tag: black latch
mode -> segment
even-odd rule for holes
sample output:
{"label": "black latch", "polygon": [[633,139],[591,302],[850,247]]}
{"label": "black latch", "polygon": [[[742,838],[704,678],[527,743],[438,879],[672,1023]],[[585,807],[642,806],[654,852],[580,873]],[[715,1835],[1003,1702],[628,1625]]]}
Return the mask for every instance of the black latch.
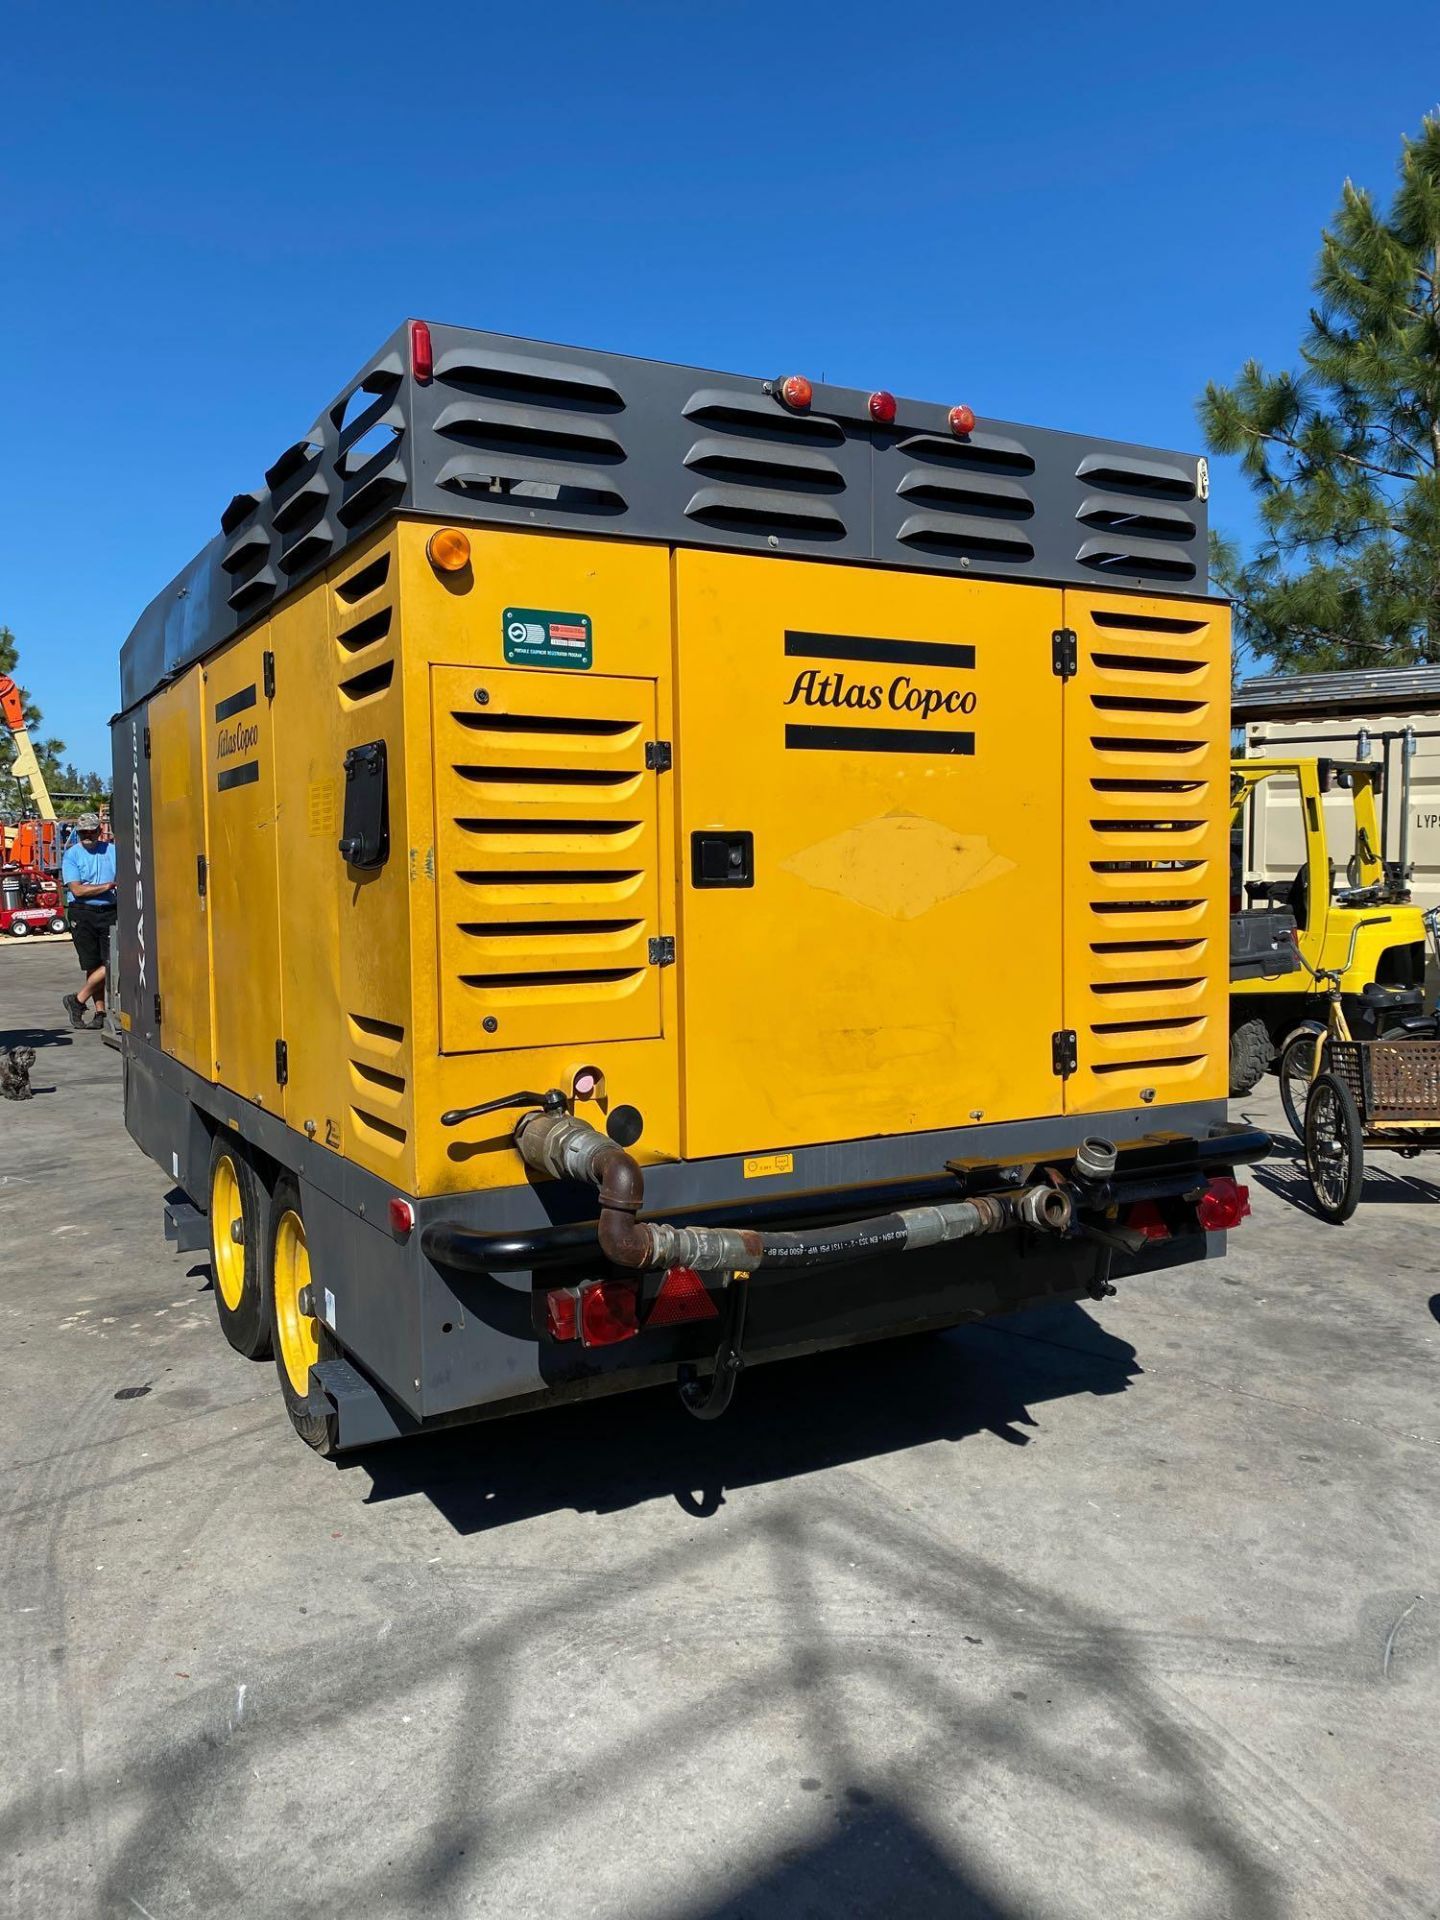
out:
{"label": "black latch", "polygon": [[264,650],[262,657],[262,672],[264,696],[268,699],[274,699],[276,686],[275,673],[275,653],[271,650]]}
{"label": "black latch", "polygon": [[208,865],[206,856],[202,853],[197,855],[197,891],[200,897],[206,897],[208,888]]}
{"label": "black latch", "polygon": [[278,1085],[284,1086],[288,1080],[288,1050],[287,1043],[282,1039],[277,1039],[275,1046],[275,1077]]}
{"label": "black latch", "polygon": [[650,937],[648,944],[648,960],[651,965],[662,967],[673,964],[676,956],[674,936]]}
{"label": "black latch", "polygon": [[337,845],[349,866],[363,871],[382,867],[388,855],[388,791],[386,743],[382,740],[348,749],[344,757],[345,791],[342,838]]}
{"label": "black latch", "polygon": [[143,757],[147,759],[151,758],[151,730],[148,724],[146,725],[143,732]]}
{"label": "black latch", "polygon": [[1063,1079],[1071,1076],[1078,1068],[1077,1032],[1072,1029],[1063,1029],[1052,1033],[1052,1069],[1055,1075]]}
{"label": "black latch", "polygon": [[1078,639],[1074,630],[1063,628],[1052,632],[1052,671],[1058,678],[1067,679],[1074,676],[1078,670]]}
{"label": "black latch", "polygon": [[747,830],[732,832],[702,830],[691,833],[691,884],[698,889],[722,887],[751,887],[754,883],[754,854],[753,833]]}
{"label": "black latch", "polygon": [[671,741],[666,740],[650,740],[645,743],[645,765],[647,769],[661,772],[671,770],[673,758]]}
{"label": "black latch", "polygon": [[154,1024],[157,1029],[160,1027],[162,1019],[162,1002],[160,994],[156,994],[153,999],[153,1008]]}

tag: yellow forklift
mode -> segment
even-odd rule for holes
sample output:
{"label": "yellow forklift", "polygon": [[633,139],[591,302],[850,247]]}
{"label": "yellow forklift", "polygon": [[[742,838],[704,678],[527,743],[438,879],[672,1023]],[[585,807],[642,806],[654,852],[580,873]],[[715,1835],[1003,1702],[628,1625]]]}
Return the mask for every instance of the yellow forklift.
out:
{"label": "yellow forklift", "polygon": [[[1250,1093],[1298,1033],[1319,1032],[1325,1024],[1325,994],[1315,975],[1322,969],[1341,969],[1341,998],[1352,1032],[1372,1037],[1420,1011],[1423,998],[1426,928],[1421,910],[1410,902],[1407,795],[1402,792],[1398,814],[1401,843],[1393,860],[1388,856],[1384,761],[1267,757],[1234,760],[1231,778],[1231,1009],[1230,1092],[1233,1098]],[[1338,837],[1340,807],[1326,798],[1348,795],[1348,847]],[[1408,777],[1408,758],[1399,755],[1400,782]]]}

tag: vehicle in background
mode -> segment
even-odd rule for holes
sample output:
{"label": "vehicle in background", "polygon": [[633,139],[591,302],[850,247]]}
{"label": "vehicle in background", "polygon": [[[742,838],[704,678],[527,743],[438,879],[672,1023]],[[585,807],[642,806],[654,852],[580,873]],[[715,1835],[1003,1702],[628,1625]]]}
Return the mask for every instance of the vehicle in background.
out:
{"label": "vehicle in background", "polygon": [[[1233,1097],[1250,1093],[1296,1033],[1325,1025],[1327,988],[1315,976],[1339,969],[1345,1017],[1356,1036],[1373,1036],[1422,1005],[1427,932],[1422,912],[1411,902],[1405,838],[1391,858],[1387,822],[1409,817],[1404,796],[1396,816],[1383,806],[1384,761],[1265,757],[1232,763],[1231,818],[1232,953],[1248,952],[1255,964],[1246,972],[1232,968],[1230,1090]],[[1402,782],[1408,761],[1397,758]]]}

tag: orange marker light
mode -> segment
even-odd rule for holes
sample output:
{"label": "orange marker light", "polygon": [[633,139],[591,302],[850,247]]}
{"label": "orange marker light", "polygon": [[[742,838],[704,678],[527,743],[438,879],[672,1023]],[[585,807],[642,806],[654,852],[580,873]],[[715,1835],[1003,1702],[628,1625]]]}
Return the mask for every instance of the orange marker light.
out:
{"label": "orange marker light", "polygon": [[897,412],[897,403],[894,395],[884,390],[873,392],[869,397],[868,406],[869,414],[874,421],[882,425],[894,424]]}
{"label": "orange marker light", "polygon": [[965,436],[972,432],[976,423],[976,417],[972,409],[967,405],[961,404],[951,408],[948,418],[951,431],[958,436]]}
{"label": "orange marker light", "polygon": [[785,378],[779,385],[778,392],[783,403],[793,411],[802,412],[808,411],[812,403],[813,393],[811,382],[803,376],[792,375]]}
{"label": "orange marker light", "polygon": [[444,528],[433,532],[427,543],[426,554],[431,564],[438,572],[455,573],[463,571],[470,564],[471,552],[468,535],[457,529]]}

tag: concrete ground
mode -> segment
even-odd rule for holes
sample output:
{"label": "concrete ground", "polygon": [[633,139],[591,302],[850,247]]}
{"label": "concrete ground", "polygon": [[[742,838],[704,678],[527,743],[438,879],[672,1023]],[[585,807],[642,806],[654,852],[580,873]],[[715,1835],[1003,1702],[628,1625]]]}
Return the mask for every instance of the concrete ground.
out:
{"label": "concrete ground", "polygon": [[[123,1134],[117,1054],[56,1024],[74,961],[61,949],[0,953],[0,1039],[30,1031],[40,1048],[32,1103],[0,1107],[4,1662],[0,1662],[0,1840],[14,1915],[536,1915],[728,1920],[860,1915],[989,1919],[1415,1920],[1440,1912],[1440,1325],[1433,1247],[1440,1193],[1426,1166],[1376,1155],[1359,1218],[1340,1230],[1314,1219],[1288,1152],[1252,1179],[1255,1210],[1225,1261],[1126,1284],[1111,1302],[752,1374],[718,1427],[688,1421],[668,1392],[495,1424],[327,1465],[291,1436],[270,1366],[240,1361],[219,1338],[205,1270],[162,1242],[164,1179]],[[1270,1090],[1252,1111],[1279,1124]]]}

